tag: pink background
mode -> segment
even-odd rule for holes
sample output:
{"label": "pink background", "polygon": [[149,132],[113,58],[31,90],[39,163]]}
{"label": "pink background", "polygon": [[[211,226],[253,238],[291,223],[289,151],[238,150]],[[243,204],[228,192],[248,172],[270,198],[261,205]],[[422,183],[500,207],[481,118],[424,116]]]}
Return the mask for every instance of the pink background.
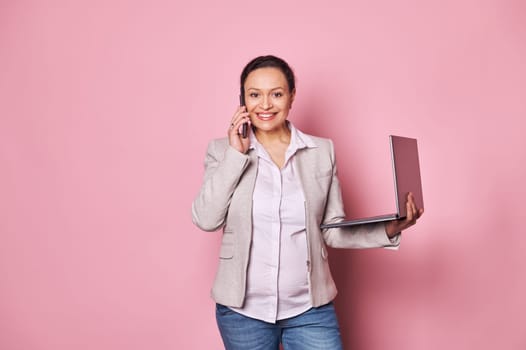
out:
{"label": "pink background", "polygon": [[351,216],[385,213],[393,208],[387,137],[391,133],[419,138],[426,213],[417,226],[406,231],[401,250],[331,251],[331,263],[340,292],[336,302],[346,349],[526,349],[526,278],[524,214],[526,142],[524,138],[526,111],[526,4],[519,0],[356,0],[315,2],[185,1],[45,1],[2,0],[0,10],[0,349],[77,349],[221,349],[209,292],[216,267],[220,233],[203,233],[191,224],[190,205],[201,184],[205,149],[209,139],[224,136],[237,102],[238,76],[243,65],[256,55],[271,53],[287,58],[298,75],[297,99],[289,117],[300,129],[335,140],[346,206]]}

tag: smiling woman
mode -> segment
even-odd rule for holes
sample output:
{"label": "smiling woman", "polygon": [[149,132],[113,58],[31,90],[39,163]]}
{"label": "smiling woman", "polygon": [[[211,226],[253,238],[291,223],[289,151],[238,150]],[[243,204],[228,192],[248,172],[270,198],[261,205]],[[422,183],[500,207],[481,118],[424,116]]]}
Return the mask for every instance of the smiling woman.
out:
{"label": "smiling woman", "polygon": [[[252,121],[257,129],[264,130],[267,132],[272,131],[279,132],[279,130],[285,128],[285,121],[294,98],[295,91],[289,89],[288,84],[284,76],[279,69],[273,68],[261,68],[250,73],[246,79],[244,89],[246,92],[245,100],[247,110],[253,118]],[[273,123],[263,123],[271,121]]]}
{"label": "smiling woman", "polygon": [[[223,235],[218,269],[211,295],[217,303],[216,318],[226,349],[278,350],[280,342],[286,350],[303,349],[342,349],[340,333],[332,301],[336,295],[336,288],[330,272],[326,245],[342,248],[398,247],[400,239],[400,231],[414,224],[423,211],[418,209],[410,196],[407,203],[408,214],[406,219],[383,223],[341,228],[320,229],[320,225],[341,221],[345,218],[332,141],[303,133],[287,120],[296,92],[293,71],[285,61],[275,56],[260,56],[248,63],[241,75],[241,92],[246,104],[237,109],[230,122],[228,137],[209,143],[205,165],[205,178],[200,191],[192,206],[193,222],[203,230],[212,231],[223,228]],[[246,138],[239,131],[245,122],[252,125]]]}
{"label": "smiling woman", "polygon": [[283,73],[277,68],[267,67],[269,68],[260,68],[251,72],[245,80],[244,89],[246,108],[241,110],[247,112],[241,115],[245,116],[247,113],[253,126],[253,130],[259,142],[263,145],[273,161],[279,168],[283,167],[285,159],[285,152],[290,142],[290,130],[286,122],[290,108],[294,99],[295,90],[291,90],[287,81]]}

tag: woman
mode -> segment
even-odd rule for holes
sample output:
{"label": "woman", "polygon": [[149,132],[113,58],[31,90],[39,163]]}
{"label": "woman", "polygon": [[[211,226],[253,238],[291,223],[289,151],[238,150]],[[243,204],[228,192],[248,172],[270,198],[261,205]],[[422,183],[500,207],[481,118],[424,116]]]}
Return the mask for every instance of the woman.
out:
{"label": "woman", "polygon": [[[308,135],[295,128],[287,119],[296,91],[293,71],[286,62],[276,56],[260,56],[249,62],[242,72],[240,82],[245,105],[238,108],[230,122],[228,137],[212,141],[209,145],[205,162],[205,178],[200,192],[192,206],[193,222],[204,231],[223,230],[218,269],[212,292],[215,301],[217,322],[226,349],[277,350],[281,342],[286,350],[305,349],[342,349],[339,328],[332,302],[336,295],[336,288],[329,269],[326,245],[341,248],[398,247],[400,239],[400,232],[415,223],[424,210],[416,208],[411,195],[407,200],[408,218],[387,223],[362,225],[349,228],[320,229],[321,224],[341,221],[345,217],[336,167],[333,145],[330,140]],[[240,131],[244,123],[250,123],[248,136],[244,138]]]}

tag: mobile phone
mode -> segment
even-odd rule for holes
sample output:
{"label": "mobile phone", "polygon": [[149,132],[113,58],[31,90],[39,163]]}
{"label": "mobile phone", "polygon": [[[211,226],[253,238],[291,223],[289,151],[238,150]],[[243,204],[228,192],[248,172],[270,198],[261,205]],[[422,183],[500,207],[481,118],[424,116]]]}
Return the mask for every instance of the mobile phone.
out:
{"label": "mobile phone", "polygon": [[[242,126],[242,130],[241,135],[242,133],[242,138],[247,138],[248,128],[248,123],[243,123]],[[240,102],[240,106],[245,106],[244,92],[242,88],[239,97]]]}

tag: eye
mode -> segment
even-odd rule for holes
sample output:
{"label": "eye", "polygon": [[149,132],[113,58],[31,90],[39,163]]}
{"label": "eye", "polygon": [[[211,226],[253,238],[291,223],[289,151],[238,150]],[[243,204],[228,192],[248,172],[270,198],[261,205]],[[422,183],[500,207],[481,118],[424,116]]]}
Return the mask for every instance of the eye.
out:
{"label": "eye", "polygon": [[252,92],[248,95],[252,98],[256,98],[260,95],[259,94],[255,92]]}
{"label": "eye", "polygon": [[281,92],[275,92],[274,95],[274,97],[279,98],[283,96],[283,93]]}

